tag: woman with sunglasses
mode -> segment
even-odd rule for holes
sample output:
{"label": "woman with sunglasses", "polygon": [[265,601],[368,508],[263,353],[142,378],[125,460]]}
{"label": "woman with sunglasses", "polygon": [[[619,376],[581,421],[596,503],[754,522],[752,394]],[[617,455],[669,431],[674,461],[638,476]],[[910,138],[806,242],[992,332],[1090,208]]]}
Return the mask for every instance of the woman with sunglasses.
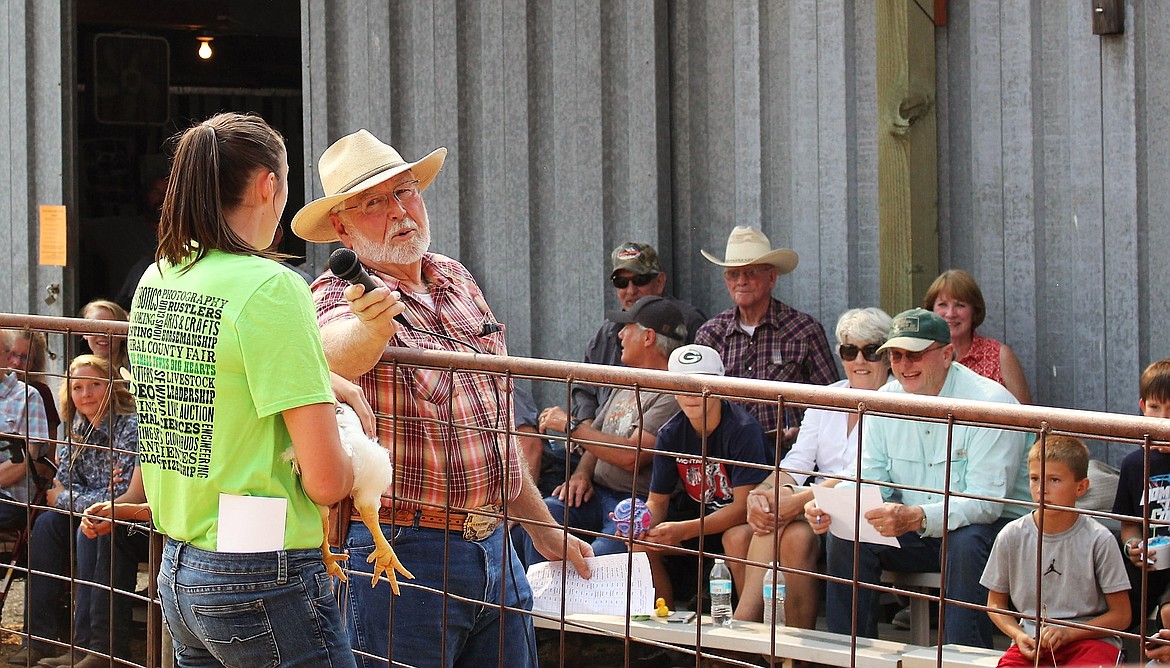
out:
{"label": "woman with sunglasses", "polygon": [[1031,397],[1029,387],[1020,362],[1009,346],[997,340],[978,335],[975,330],[983,322],[986,312],[986,306],[980,289],[974,278],[966,271],[959,269],[951,269],[938,276],[930,286],[923,300],[923,308],[932,311],[942,317],[948,323],[956,361],[985,377],[998,382],[1010,391],[1021,404],[1031,404]]}
{"label": "woman with sunglasses", "polygon": [[[805,414],[797,440],[774,473],[748,494],[748,522],[754,534],[747,554],[748,561],[764,563],[778,561],[781,566],[815,572],[821,547],[820,541],[804,519],[803,506],[814,497],[808,482],[834,487],[839,481],[831,476],[847,474],[856,467],[858,437],[858,413],[809,408]],[[890,368],[888,356],[877,349],[887,340],[892,323],[891,317],[879,308],[850,309],[839,318],[836,328],[839,352],[847,377],[829,387],[877,390],[889,380]],[[814,628],[817,614],[817,578],[789,572],[786,576],[787,595],[785,601],[786,625],[799,628]],[[763,615],[762,583],[765,569],[748,566],[742,596],[734,614],[734,619],[760,621]],[[781,531],[777,555],[775,531]]]}

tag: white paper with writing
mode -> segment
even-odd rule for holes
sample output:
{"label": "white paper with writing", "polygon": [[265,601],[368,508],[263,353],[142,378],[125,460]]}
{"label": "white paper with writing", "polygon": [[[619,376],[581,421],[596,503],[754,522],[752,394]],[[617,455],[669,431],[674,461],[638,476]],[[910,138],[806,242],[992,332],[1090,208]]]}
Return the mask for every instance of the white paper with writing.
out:
{"label": "white paper with writing", "polygon": [[[855,507],[857,488],[851,485],[847,486],[827,487],[813,484],[812,488],[817,506],[831,517],[830,532],[838,538],[850,541],[854,541],[856,524]],[[873,543],[898,547],[897,537],[887,537],[880,534],[869,522],[862,519],[860,523],[860,532],[858,536],[861,542]],[[862,485],[859,516],[863,518],[867,511],[881,507],[884,503],[879,489],[871,485]]]}
{"label": "white paper with writing", "polygon": [[590,580],[585,580],[570,566],[565,577],[563,597],[562,592],[562,573],[565,569],[563,561],[536,564],[528,569],[528,578],[534,597],[534,610],[560,613],[563,598],[565,600],[565,614],[583,613],[621,615],[627,615],[627,582],[629,587],[628,615],[650,615],[653,611],[653,583],[649,563],[645,553],[638,552],[633,554],[632,574],[627,570],[628,554],[624,553],[588,558],[587,563],[591,573]]}
{"label": "white paper with writing", "polygon": [[246,553],[284,550],[287,503],[287,499],[251,496],[242,496],[220,493],[217,551],[228,553]]}

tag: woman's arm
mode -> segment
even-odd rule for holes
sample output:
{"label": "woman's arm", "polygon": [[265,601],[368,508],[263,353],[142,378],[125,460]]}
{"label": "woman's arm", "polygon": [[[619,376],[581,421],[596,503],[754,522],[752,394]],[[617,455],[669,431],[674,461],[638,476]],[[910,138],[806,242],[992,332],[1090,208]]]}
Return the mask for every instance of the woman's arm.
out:
{"label": "woman's arm", "polygon": [[94,504],[85,509],[81,524],[82,533],[91,539],[111,532],[114,524],[102,518],[109,518],[128,521],[143,521],[151,519],[151,512],[146,500],[141,467],[135,467],[127,491],[112,501],[103,501]]}
{"label": "woman's arm", "polygon": [[1000,369],[1003,379],[1003,384],[1021,404],[1031,404],[1032,400],[1026,378],[1019,360],[1009,346],[1001,343],[1000,352]]}
{"label": "woman's arm", "polygon": [[353,482],[353,467],[349,457],[341,447],[334,406],[328,403],[318,403],[285,410],[282,414],[293,442],[293,448],[301,473],[302,485],[309,497],[318,505],[330,506],[351,494]]}

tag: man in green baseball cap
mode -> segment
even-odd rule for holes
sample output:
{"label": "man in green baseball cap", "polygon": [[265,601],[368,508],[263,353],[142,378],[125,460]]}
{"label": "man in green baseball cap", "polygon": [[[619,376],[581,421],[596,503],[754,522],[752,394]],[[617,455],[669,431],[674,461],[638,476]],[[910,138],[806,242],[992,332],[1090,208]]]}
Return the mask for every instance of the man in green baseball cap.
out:
{"label": "man in green baseball cap", "polygon": [[[863,518],[884,536],[898,538],[898,547],[865,542],[856,546],[860,554],[858,570],[854,573],[855,543],[829,535],[827,546],[827,573],[846,582],[827,582],[827,624],[831,632],[850,634],[856,609],[859,636],[877,637],[877,591],[862,587],[855,593],[848,579],[877,584],[882,569],[917,572],[939,572],[942,561],[942,535],[947,532],[945,590],[951,599],[983,606],[988,595],[980,580],[997,533],[1010,520],[1022,516],[1027,507],[984,499],[1030,500],[1025,433],[963,425],[952,426],[895,417],[866,416],[862,440],[861,479],[879,485],[886,503],[865,512]],[[1002,385],[983,377],[955,362],[948,325],[938,314],[918,308],[895,315],[889,340],[878,350],[888,353],[894,380],[879,390],[885,392],[1011,403],[1019,403]],[[944,642],[991,648],[992,626],[987,614],[974,608],[948,605],[945,616]],[[828,532],[832,518],[810,502],[804,513],[817,534]],[[896,501],[893,488],[881,483],[903,486]]]}

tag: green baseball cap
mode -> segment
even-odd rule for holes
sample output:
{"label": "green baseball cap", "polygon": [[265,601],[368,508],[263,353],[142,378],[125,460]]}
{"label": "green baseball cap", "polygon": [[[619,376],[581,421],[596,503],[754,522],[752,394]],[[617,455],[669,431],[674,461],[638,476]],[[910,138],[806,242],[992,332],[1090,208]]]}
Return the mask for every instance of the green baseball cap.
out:
{"label": "green baseball cap", "polygon": [[889,339],[879,348],[879,352],[892,348],[896,348],[914,352],[923,351],[934,343],[950,344],[951,340],[949,327],[943,318],[933,312],[920,308],[915,308],[898,314],[894,319]]}

